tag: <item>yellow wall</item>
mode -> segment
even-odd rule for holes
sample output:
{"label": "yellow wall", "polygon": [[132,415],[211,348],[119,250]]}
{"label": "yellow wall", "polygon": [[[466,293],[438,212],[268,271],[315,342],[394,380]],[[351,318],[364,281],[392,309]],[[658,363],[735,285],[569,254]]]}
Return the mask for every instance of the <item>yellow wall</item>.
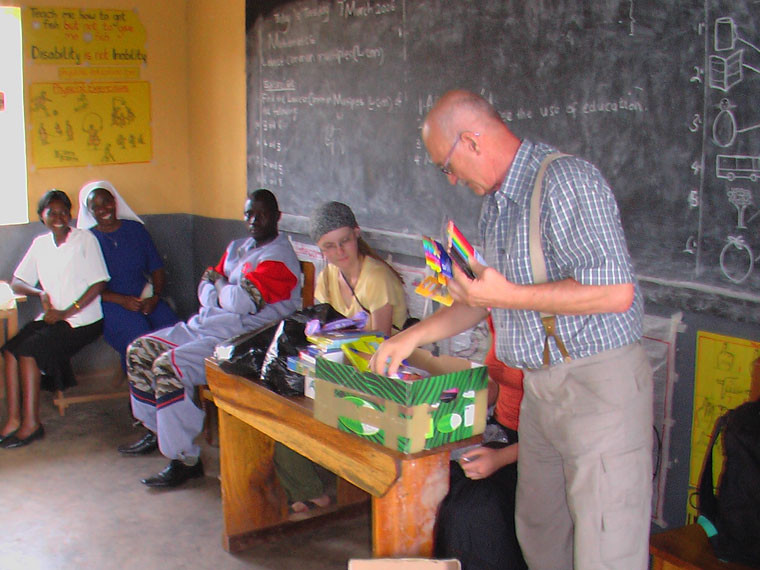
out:
{"label": "yellow wall", "polygon": [[[118,0],[40,0],[15,2],[0,0],[0,5],[136,10],[146,31],[148,63],[140,69],[140,79],[150,81],[153,152],[152,162],[142,164],[106,165],[84,167],[34,168],[28,142],[27,147],[30,220],[36,220],[36,202],[47,189],[55,187],[65,190],[75,202],[80,187],[90,179],[107,179],[113,183],[137,213],[187,213],[216,217],[238,218],[240,214],[246,186],[245,49],[245,0],[132,0],[128,3]],[[57,66],[34,64],[24,60],[25,87],[34,82],[57,81]]]}
{"label": "yellow wall", "polygon": [[247,174],[246,109],[245,0],[190,0],[188,4],[189,56],[189,83],[190,141],[189,151],[191,175],[190,182],[194,214],[219,218],[241,218],[245,199]]}

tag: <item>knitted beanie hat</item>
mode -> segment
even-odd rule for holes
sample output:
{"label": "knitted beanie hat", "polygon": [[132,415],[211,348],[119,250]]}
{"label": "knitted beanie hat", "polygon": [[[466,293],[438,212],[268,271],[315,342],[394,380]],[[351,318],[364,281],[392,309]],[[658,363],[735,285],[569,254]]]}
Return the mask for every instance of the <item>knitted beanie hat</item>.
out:
{"label": "knitted beanie hat", "polygon": [[324,203],[316,208],[311,214],[310,219],[310,236],[315,243],[324,235],[332,231],[343,227],[356,228],[358,224],[354,215],[350,207],[343,203],[334,201]]}

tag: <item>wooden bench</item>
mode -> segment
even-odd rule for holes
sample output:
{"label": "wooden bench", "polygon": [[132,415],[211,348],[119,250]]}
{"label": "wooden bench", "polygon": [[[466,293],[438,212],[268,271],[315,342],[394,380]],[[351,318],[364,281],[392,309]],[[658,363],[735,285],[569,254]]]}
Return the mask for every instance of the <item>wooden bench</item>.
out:
{"label": "wooden bench", "polygon": [[60,390],[54,391],[53,404],[58,408],[60,416],[64,416],[67,408],[71,405],[113,399],[123,399],[127,408],[129,400],[128,383],[117,352],[101,337],[92,343],[82,348],[82,350],[72,357],[72,365],[78,385],[68,388],[64,391]]}
{"label": "wooden bench", "polygon": [[[101,364],[95,370],[77,371],[74,363],[75,373],[79,385],[68,389],[65,393],[60,390],[55,391],[53,398],[53,404],[57,407],[61,416],[65,415],[66,408],[72,404],[116,398],[126,398],[129,394],[126,385],[125,377],[120,365],[118,355],[101,339],[95,341],[95,346],[89,345],[82,349],[87,359],[87,353],[96,353]],[[18,332],[18,319],[17,308],[0,310],[0,319],[3,323],[0,345],[13,336]],[[26,300],[26,295],[15,295],[16,302],[22,302]],[[111,351],[113,355],[110,362],[101,357]],[[0,383],[0,398],[4,398],[4,388],[5,382]]]}

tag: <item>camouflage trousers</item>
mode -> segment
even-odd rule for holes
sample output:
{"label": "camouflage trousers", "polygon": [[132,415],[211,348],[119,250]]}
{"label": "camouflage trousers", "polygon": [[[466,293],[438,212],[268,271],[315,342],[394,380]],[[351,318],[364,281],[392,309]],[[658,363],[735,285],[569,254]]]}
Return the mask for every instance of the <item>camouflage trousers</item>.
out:
{"label": "camouflage trousers", "polygon": [[189,338],[187,328],[181,324],[141,337],[131,343],[126,353],[127,371],[133,415],[158,437],[159,447],[163,455],[171,459],[182,459],[199,456],[200,448],[194,441],[203,428],[204,412],[194,403],[195,387],[205,383],[204,359],[211,354],[217,340],[212,338]]}

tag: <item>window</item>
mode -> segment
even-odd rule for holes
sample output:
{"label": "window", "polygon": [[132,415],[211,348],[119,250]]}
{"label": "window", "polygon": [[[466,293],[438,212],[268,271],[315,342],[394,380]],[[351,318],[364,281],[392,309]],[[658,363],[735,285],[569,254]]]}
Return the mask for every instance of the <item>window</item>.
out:
{"label": "window", "polygon": [[28,223],[28,202],[24,122],[21,23],[20,8],[0,6],[0,82],[0,150],[0,170],[3,174],[0,180],[0,225]]}

